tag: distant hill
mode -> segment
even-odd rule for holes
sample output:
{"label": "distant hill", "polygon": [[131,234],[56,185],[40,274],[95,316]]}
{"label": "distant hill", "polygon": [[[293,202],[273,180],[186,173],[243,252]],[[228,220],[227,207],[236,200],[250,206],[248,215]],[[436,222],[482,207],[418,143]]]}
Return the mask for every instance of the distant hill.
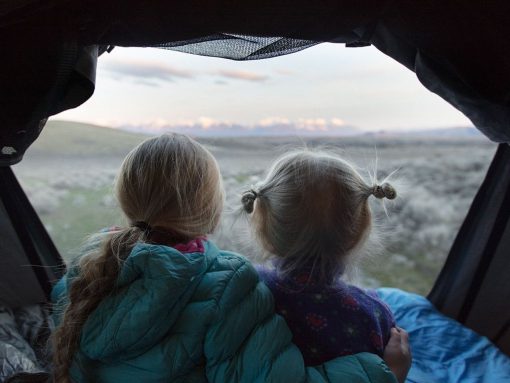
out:
{"label": "distant hill", "polygon": [[295,121],[272,119],[253,125],[245,125],[237,123],[211,121],[207,120],[198,120],[194,122],[172,124],[168,123],[124,124],[118,128],[130,132],[159,134],[169,131],[174,131],[197,137],[219,138],[224,137],[284,137],[291,136],[307,138],[332,137],[356,137],[369,136],[377,138],[441,138],[475,138],[483,136],[475,127],[454,127],[416,130],[383,130],[371,132],[367,132],[355,126],[349,125],[338,119],[303,119]]}
{"label": "distant hill", "polygon": [[129,152],[133,147],[148,137],[147,135],[128,132],[120,130],[89,124],[69,121],[49,120],[35,143],[28,150],[26,155],[31,156],[48,155],[53,153],[62,156],[71,156],[75,157],[84,156],[88,157],[93,156],[123,156]]}
{"label": "distant hill", "polygon": [[183,123],[167,123],[125,124],[118,128],[133,132],[151,132],[154,134],[158,134],[169,131],[173,131],[182,133],[197,137],[276,137],[289,136],[312,137],[335,137],[354,136],[363,134],[363,131],[354,126],[345,124],[341,119],[300,119],[293,121],[285,119],[273,118],[269,118],[261,121],[255,124],[246,124],[216,121],[203,118],[193,122]]}
{"label": "distant hill", "polygon": [[411,138],[477,138],[484,137],[480,131],[474,127],[452,127],[448,128],[440,128],[423,130],[393,131],[382,131],[365,133],[366,135],[378,137],[388,137]]}
{"label": "distant hill", "polygon": [[[71,158],[81,158],[123,157],[136,145],[151,135],[160,134],[165,130],[146,134],[99,126],[90,124],[68,121],[50,120],[35,143],[28,150],[25,157],[42,157],[50,159]],[[462,140],[483,137],[475,128],[449,128],[417,131],[397,132],[385,131],[365,133],[361,131],[356,135],[352,130],[346,136],[340,135],[331,136],[328,140],[333,146],[339,139],[345,145],[347,139],[359,145],[365,143],[373,146],[371,138],[380,141],[380,145],[387,140],[429,140],[448,141],[458,139]],[[313,142],[313,135],[308,134],[285,134],[286,130],[275,129],[270,137],[266,134],[256,135],[249,140],[225,136],[225,131],[218,136],[194,135],[200,137],[200,141],[217,148],[224,147],[230,151],[233,145],[237,146],[245,144],[251,146],[255,145],[265,149],[277,144],[304,139],[308,142]],[[319,135],[317,139],[322,140],[326,138]],[[192,134],[197,132],[187,132]]]}

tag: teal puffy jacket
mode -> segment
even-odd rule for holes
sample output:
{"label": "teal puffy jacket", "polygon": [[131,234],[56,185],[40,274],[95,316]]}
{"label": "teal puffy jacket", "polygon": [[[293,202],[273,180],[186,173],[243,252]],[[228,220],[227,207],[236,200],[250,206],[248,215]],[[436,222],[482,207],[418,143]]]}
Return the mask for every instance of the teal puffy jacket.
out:
{"label": "teal puffy jacket", "polygon": [[[291,334],[283,319],[274,313],[272,294],[261,281],[249,261],[235,253],[220,251],[211,241],[204,241],[205,252],[182,253],[170,247],[140,243],[135,246],[123,265],[117,281],[118,292],[104,299],[89,317],[82,330],[79,349],[74,358],[71,375],[74,382],[156,383],[163,382],[241,382],[245,383],[266,382],[304,382],[395,383],[396,379],[381,359],[375,355],[366,353],[336,359],[321,366],[305,368],[300,352],[291,342]],[[72,279],[73,270],[55,286],[52,296],[58,312],[65,306],[68,280]]]}

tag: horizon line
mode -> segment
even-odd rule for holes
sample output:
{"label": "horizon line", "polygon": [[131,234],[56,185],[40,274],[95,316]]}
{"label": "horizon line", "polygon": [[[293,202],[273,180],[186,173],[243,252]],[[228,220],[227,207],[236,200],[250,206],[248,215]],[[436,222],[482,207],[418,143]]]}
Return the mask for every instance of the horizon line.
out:
{"label": "horizon line", "polygon": [[[294,121],[276,122],[272,125],[250,124],[245,124],[236,122],[222,121],[214,121],[206,125],[202,124],[198,119],[193,121],[184,123],[179,121],[166,123],[158,126],[150,126],[151,122],[130,124],[130,123],[119,124],[105,123],[94,121],[59,119],[50,118],[47,122],[70,123],[75,123],[109,129],[117,130],[134,133],[147,134],[162,133],[166,131],[171,131],[173,127],[179,130],[189,130],[189,134],[204,133],[199,136],[213,137],[214,136],[227,136],[226,133],[229,129],[237,129],[242,128],[245,134],[227,135],[231,137],[265,136],[284,137],[290,134],[279,134],[270,130],[285,127],[295,130],[291,133],[297,133],[307,136],[329,136],[333,137],[338,136],[359,136],[383,134],[429,134],[453,131],[472,131],[477,133],[483,135],[474,125],[455,125],[431,127],[403,127],[372,129],[368,129],[346,124],[342,124],[332,125],[338,130],[334,132],[326,130],[319,130],[303,128],[297,128],[298,124]],[[247,132],[259,129],[259,133],[248,135]],[[213,127],[222,128],[215,131]],[[342,128],[345,128],[345,132],[341,132]],[[319,120],[319,118],[309,120]],[[261,135],[262,128],[264,131]]]}

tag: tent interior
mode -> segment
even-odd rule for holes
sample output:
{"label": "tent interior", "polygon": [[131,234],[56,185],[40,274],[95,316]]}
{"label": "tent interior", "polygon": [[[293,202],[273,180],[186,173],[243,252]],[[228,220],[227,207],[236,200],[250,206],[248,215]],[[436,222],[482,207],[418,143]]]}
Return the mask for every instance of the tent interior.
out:
{"label": "tent interior", "polygon": [[[466,115],[479,130],[500,146],[451,249],[444,267],[427,299],[388,289],[381,291],[382,296],[397,313],[396,317],[409,326],[416,342],[436,342],[444,336],[451,340],[450,351],[427,366],[428,359],[417,353],[408,382],[463,381],[466,365],[454,368],[459,358],[468,361],[474,381],[498,382],[510,376],[510,279],[506,276],[510,270],[510,103],[510,25],[507,21],[509,6],[503,2],[429,1],[425,4],[397,0],[373,1],[280,2],[266,1],[236,3],[219,1],[205,4],[155,1],[149,5],[133,1],[73,1],[53,0],[42,3],[28,0],[0,6],[0,43],[4,54],[1,61],[0,127],[0,302],[10,311],[47,302],[52,285],[64,272],[59,254],[9,167],[22,160],[24,153],[40,134],[48,117],[83,103],[94,94],[96,65],[100,55],[116,46],[152,47],[237,60],[257,60],[295,52],[322,42],[333,42],[355,48],[371,45],[413,71],[422,84]],[[474,335],[479,348],[462,342]],[[24,365],[28,372],[42,372],[41,368]],[[421,330],[428,322],[430,339]],[[424,308],[413,317],[413,307]]]}

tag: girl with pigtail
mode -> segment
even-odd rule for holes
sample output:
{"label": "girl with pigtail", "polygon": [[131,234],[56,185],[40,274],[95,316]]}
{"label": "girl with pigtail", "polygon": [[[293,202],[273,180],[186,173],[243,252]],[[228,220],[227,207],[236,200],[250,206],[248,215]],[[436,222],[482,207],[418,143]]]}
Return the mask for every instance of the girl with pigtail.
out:
{"label": "girl with pigtail", "polygon": [[[236,382],[387,383],[395,383],[395,377],[377,355],[363,353],[334,359],[316,367],[305,367],[301,353],[291,341],[292,336],[284,320],[275,314],[271,292],[259,279],[258,274],[248,260],[237,254],[219,249],[205,236],[214,231],[219,221],[224,199],[221,177],[216,161],[206,149],[186,135],[169,134],[146,140],[127,155],[117,176],[116,193],[120,206],[130,225],[97,235],[94,242],[53,289],[52,298],[55,303],[55,319],[58,326],[53,336],[54,365],[52,380],[59,383],[106,382],[144,382]],[[404,365],[406,341],[401,335],[392,338],[395,347],[383,355],[389,366]]]}
{"label": "girl with pigtail", "polygon": [[[368,185],[356,170],[346,161],[329,153],[301,150],[285,154],[275,162],[266,178],[254,188],[244,193],[241,200],[244,210],[251,215],[250,222],[256,238],[265,252],[273,261],[273,268],[258,267],[259,275],[273,293],[277,312],[284,317],[293,334],[293,341],[303,353],[305,365],[319,365],[336,357],[354,354],[360,352],[370,352],[382,356],[393,332],[407,338],[405,331],[396,327],[393,316],[388,306],[378,299],[375,292],[368,292],[346,283],[341,278],[349,264],[350,258],[362,248],[373,224],[368,199],[372,196],[379,199],[396,199],[396,191],[387,181],[380,185]],[[395,371],[401,381],[407,372]]]}

